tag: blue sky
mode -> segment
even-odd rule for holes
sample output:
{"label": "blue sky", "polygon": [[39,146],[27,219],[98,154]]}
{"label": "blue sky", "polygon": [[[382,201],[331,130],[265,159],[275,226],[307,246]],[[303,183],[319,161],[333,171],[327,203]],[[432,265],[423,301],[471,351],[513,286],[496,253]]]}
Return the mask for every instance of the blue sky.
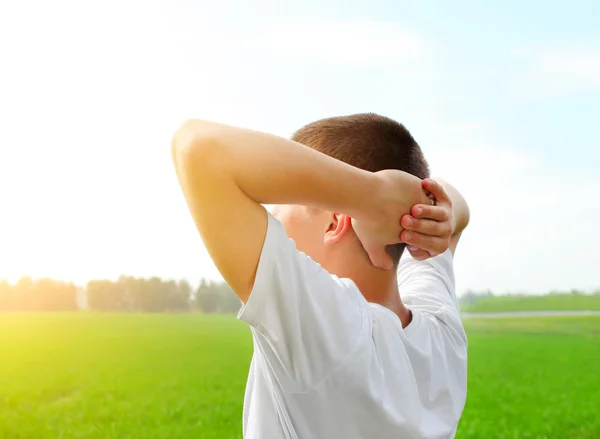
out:
{"label": "blue sky", "polygon": [[600,111],[600,4],[576,0],[562,5],[539,2],[480,2],[326,1],[181,2],[106,1],[93,3],[60,0],[55,2],[6,2],[0,5],[0,118],[0,207],[0,277],[15,278],[25,273],[76,280],[125,275],[219,278],[195,231],[174,178],[168,152],[171,133],[184,118],[197,117],[244,126],[287,136],[304,124],[322,117],[371,111],[387,115],[405,124],[421,145],[435,175],[447,178],[464,192],[472,208],[472,223],[455,258],[459,291],[490,288],[499,292],[543,292],[551,289],[598,288],[600,196],[598,115]]}

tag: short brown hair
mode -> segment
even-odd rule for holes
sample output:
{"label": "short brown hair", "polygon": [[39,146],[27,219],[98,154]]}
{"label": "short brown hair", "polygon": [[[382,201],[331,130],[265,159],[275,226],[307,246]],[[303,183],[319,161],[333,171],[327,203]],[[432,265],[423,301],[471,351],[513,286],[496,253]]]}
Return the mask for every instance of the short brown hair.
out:
{"label": "short brown hair", "polygon": [[[303,144],[330,156],[354,166],[368,171],[375,172],[386,169],[396,169],[410,173],[422,179],[429,177],[429,167],[419,146],[410,133],[403,125],[389,118],[372,113],[364,113],[346,116],[322,119],[304,126],[294,133],[292,140]],[[406,245],[401,243],[387,248],[396,265]]]}

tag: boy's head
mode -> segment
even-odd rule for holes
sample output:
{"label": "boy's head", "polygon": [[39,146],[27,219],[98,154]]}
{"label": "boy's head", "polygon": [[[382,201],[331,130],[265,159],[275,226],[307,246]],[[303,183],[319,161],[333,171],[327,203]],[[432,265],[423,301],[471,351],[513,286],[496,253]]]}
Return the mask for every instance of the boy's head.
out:
{"label": "boy's head", "polygon": [[[371,113],[323,119],[309,124],[298,130],[293,136],[293,140],[351,165],[368,171],[375,172],[386,169],[396,169],[404,171],[423,179],[429,177],[429,168],[420,148],[406,128],[401,124],[391,119]],[[354,250],[364,252],[364,256],[368,259],[350,225],[349,221],[336,213],[300,206],[276,206],[273,213],[281,221],[290,237],[295,241],[298,248],[331,272],[336,274],[338,263],[332,263],[332,259],[341,259],[338,257]],[[388,249],[396,264],[399,260],[406,244],[396,244]]]}

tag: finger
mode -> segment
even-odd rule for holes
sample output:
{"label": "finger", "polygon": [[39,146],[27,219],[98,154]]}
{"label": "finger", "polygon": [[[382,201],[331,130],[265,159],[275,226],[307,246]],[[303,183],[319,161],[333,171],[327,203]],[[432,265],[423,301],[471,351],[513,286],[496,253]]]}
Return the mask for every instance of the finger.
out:
{"label": "finger", "polygon": [[401,224],[404,229],[414,231],[426,235],[443,237],[451,235],[450,224],[447,222],[443,222],[427,219],[418,219],[406,214],[401,220]]}
{"label": "finger", "polygon": [[429,192],[433,195],[438,204],[448,202],[450,202],[450,198],[444,189],[441,184],[434,180],[429,178],[423,180],[422,184],[424,189]]}
{"label": "finger", "polygon": [[413,259],[420,261],[426,260],[427,259],[431,257],[431,256],[427,251],[414,247],[414,249],[409,248],[411,246],[407,247]]}
{"label": "finger", "polygon": [[442,206],[437,206],[418,204],[411,208],[411,213],[413,217],[418,218],[424,218],[439,221],[446,221],[450,219],[450,212],[446,207]]}
{"label": "finger", "polygon": [[421,261],[429,258],[432,256],[425,250],[421,249],[416,246],[412,245],[406,245],[406,248],[414,259]]}
{"label": "finger", "polygon": [[402,240],[408,244],[419,248],[428,252],[433,255],[437,255],[443,252],[447,246],[448,238],[443,238],[421,234],[413,231],[404,230],[401,234]]}

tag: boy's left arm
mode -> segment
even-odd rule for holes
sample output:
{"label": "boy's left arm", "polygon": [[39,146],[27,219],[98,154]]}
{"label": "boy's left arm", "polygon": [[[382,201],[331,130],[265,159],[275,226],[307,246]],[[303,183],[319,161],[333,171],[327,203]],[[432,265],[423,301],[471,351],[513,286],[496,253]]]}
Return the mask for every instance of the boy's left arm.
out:
{"label": "boy's left arm", "polygon": [[412,207],[411,212],[403,217],[401,223],[405,229],[400,237],[407,243],[407,248],[413,258],[419,261],[425,260],[443,253],[448,249],[454,254],[462,233],[470,221],[470,212],[466,200],[458,190],[448,183],[442,180],[425,179],[422,183],[423,189],[432,195],[435,200],[435,205],[416,205]]}
{"label": "boy's left arm", "polygon": [[[404,303],[412,311],[413,323],[420,320],[421,338],[419,345],[419,354],[429,356],[429,364],[438,365],[444,363],[445,367],[433,367],[429,372],[438,389],[429,389],[428,395],[445,394],[449,413],[453,415],[447,419],[450,425],[458,423],[465,404],[467,384],[467,338],[462,323],[456,292],[454,270],[454,254],[462,232],[468,224],[470,216],[468,206],[463,196],[452,186],[446,182],[427,179],[423,181],[423,188],[435,197],[436,205],[415,205],[411,210],[411,214],[402,217],[402,225],[408,229],[402,232],[403,237],[408,243],[408,253],[403,255],[399,265],[397,275],[399,289]],[[407,239],[408,232],[411,236]]]}
{"label": "boy's left arm", "polygon": [[358,169],[293,141],[259,132],[208,122],[193,120],[183,124],[175,134],[172,143],[172,155],[179,181],[196,226],[211,257],[225,280],[244,303],[248,301],[254,282],[267,227],[267,214],[261,204],[302,204],[341,213],[352,218],[354,228],[373,263],[381,268],[391,268],[391,260],[385,249],[385,245],[400,242],[400,218],[410,211],[411,206],[429,201],[418,178],[400,171],[384,171],[372,173]]}

